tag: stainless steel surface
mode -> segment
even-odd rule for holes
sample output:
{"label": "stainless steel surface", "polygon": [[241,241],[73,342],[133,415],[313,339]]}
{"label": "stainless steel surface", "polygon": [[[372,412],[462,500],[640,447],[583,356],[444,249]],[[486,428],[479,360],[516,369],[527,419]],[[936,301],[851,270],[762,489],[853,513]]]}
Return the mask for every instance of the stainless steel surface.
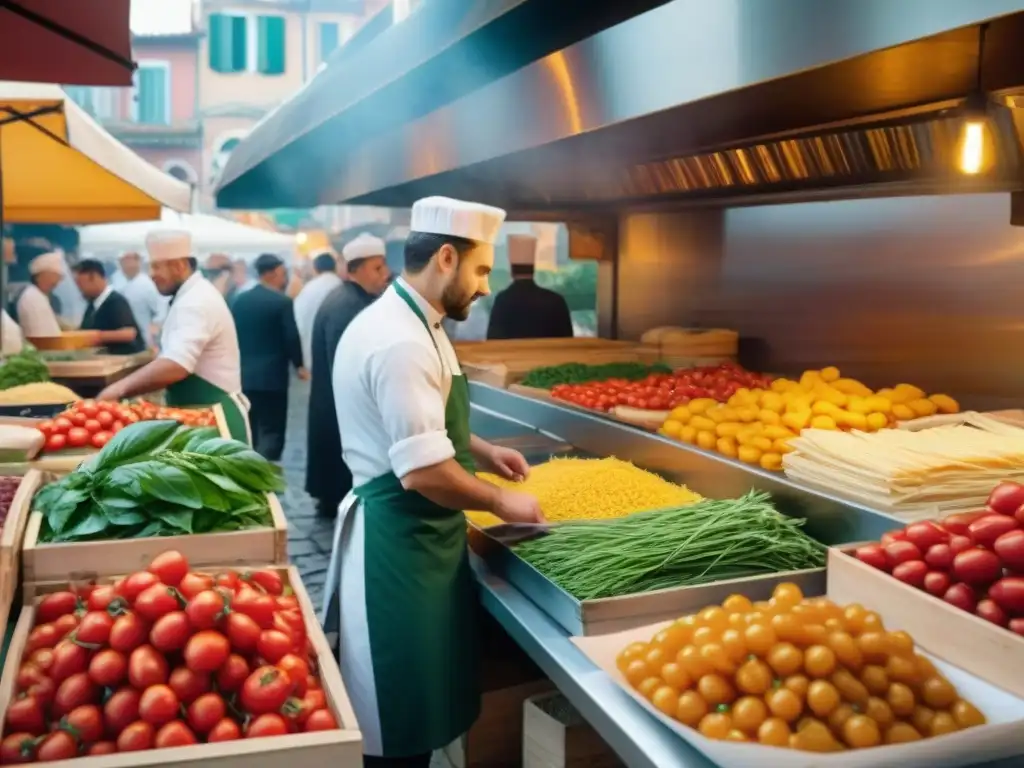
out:
{"label": "stainless steel surface", "polygon": [[[965,3],[954,0],[838,0],[825,4],[811,0],[725,0],[715,3],[675,0],[540,60],[341,155],[320,201],[404,206],[423,194],[447,194],[484,200],[520,212],[551,209],[572,210],[589,204],[636,199],[680,198],[682,189],[701,186],[700,176],[717,164],[710,159],[702,165],[691,158],[714,149],[745,146],[755,154],[772,151],[755,145],[796,132],[825,130],[883,114],[901,117],[957,104],[975,87],[979,21],[1024,10],[1024,3],[1005,0]],[[993,21],[986,49],[986,90],[1017,90],[1024,81],[1024,61],[1016,53],[1022,19],[1014,16]],[[862,156],[871,141],[850,139],[828,162],[850,166],[846,183],[867,183],[859,168],[899,167],[886,159],[896,136],[875,135],[870,157]],[[967,188],[967,183],[943,172],[922,187]],[[793,165],[792,177],[800,178],[815,152],[813,142]],[[946,133],[935,125],[914,138],[915,147],[931,147],[925,135]],[[904,156],[905,165],[918,168],[933,153]],[[904,182],[918,174],[896,172],[875,177]],[[719,176],[737,170],[725,162],[712,172]],[[821,188],[827,176],[798,184]],[[780,170],[778,182],[768,187],[788,191]],[[689,165],[688,175],[672,171]]]}
{"label": "stainless steel surface", "polygon": [[[633,700],[607,675],[595,667],[572,643],[564,630],[520,592],[495,574],[477,556],[472,556],[474,571],[481,588],[481,599],[485,608],[530,656],[581,714],[630,768],[716,768],[714,764],[665,727]],[[1020,768],[1020,758],[1011,758],[977,765],[973,768]]]}
{"label": "stainless steel surface", "polygon": [[832,544],[877,539],[883,532],[900,526],[897,518],[827,494],[803,488],[787,481],[784,475],[759,469],[600,417],[525,397],[477,383],[470,383],[472,405],[505,414],[521,422],[537,424],[579,449],[598,456],[616,456],[685,484],[703,496],[725,498],[738,496],[753,488],[770,492],[778,509],[788,515],[805,518],[807,533],[825,544]]}
{"label": "stainless steel surface", "polygon": [[579,600],[564,590],[504,545],[496,544],[483,557],[490,571],[517,589],[539,607],[570,635],[581,636],[608,634],[671,619],[721,602],[732,593],[740,592],[754,600],[767,600],[778,583],[787,582],[797,583],[807,596],[824,595],[826,585],[824,568],[753,577],[716,583],[701,587],[679,588],[599,600]]}

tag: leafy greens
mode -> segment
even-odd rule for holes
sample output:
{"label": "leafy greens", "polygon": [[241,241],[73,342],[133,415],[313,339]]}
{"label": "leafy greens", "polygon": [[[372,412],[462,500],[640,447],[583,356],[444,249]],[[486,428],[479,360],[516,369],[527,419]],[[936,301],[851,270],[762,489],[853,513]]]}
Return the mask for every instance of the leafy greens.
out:
{"label": "leafy greens", "polygon": [[150,421],[133,424],[120,431],[99,453],[84,461],[75,472],[42,488],[33,499],[33,510],[43,512],[40,541],[53,542],[123,539],[230,531],[273,525],[266,493],[284,490],[281,471],[241,441],[220,438],[215,428],[184,428],[174,421]]}

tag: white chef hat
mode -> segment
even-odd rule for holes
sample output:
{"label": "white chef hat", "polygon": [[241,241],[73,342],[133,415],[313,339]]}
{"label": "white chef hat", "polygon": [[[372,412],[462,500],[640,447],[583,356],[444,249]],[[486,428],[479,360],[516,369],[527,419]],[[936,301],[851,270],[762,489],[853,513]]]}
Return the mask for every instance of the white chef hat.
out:
{"label": "white chef hat", "polygon": [[152,263],[192,257],[192,246],[191,235],[185,230],[155,230],[148,234],[145,241],[146,250]]}
{"label": "white chef hat", "polygon": [[386,256],[386,246],[383,240],[367,233],[362,233],[342,248],[342,256],[346,262],[351,262],[355,260],[377,256]]}
{"label": "white chef hat", "polygon": [[454,236],[493,245],[507,213],[502,209],[486,205],[443,197],[435,196],[418,200],[412,206],[410,230],[415,232]]}
{"label": "white chef hat", "polygon": [[36,256],[29,264],[29,271],[30,275],[37,275],[44,272],[53,272],[62,275],[66,274],[66,264],[63,251],[56,250]]}
{"label": "white chef hat", "polygon": [[508,236],[507,242],[509,262],[511,266],[532,266],[535,264],[536,252],[538,242],[537,238],[531,235],[520,235],[513,234]]}

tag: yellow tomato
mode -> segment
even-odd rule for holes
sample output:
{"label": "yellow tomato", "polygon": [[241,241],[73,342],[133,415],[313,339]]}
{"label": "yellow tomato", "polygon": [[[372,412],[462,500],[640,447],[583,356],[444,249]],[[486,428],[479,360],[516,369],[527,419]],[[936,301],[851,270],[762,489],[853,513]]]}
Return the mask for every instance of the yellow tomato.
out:
{"label": "yellow tomato", "polygon": [[698,430],[694,427],[690,425],[686,425],[681,428],[678,439],[684,442],[692,444],[696,441]]}
{"label": "yellow tomato", "polygon": [[869,414],[866,418],[868,431],[876,431],[884,428],[888,426],[888,419],[886,415],[882,413],[875,412]]}
{"label": "yellow tomato", "polygon": [[940,413],[949,414],[957,413],[961,410],[958,402],[950,396],[943,394],[934,394],[929,398],[936,406]]}
{"label": "yellow tomato", "polygon": [[698,681],[697,690],[709,705],[714,706],[731,703],[736,697],[736,693],[731,683],[723,676],[719,674],[713,673],[705,675]]}
{"label": "yellow tomato", "polygon": [[708,708],[707,704],[697,691],[687,690],[678,699],[675,715],[676,719],[688,726],[696,728],[702,719],[708,712]]}
{"label": "yellow tomato", "polygon": [[749,734],[756,734],[761,725],[768,716],[768,710],[763,700],[758,696],[743,696],[733,704],[731,711],[733,724],[736,728]]}
{"label": "yellow tomato", "polygon": [[938,410],[937,405],[929,399],[921,398],[910,401],[906,405],[919,417],[924,417],[934,415]]}
{"label": "yellow tomato", "polygon": [[801,715],[803,711],[803,702],[800,696],[786,687],[771,690],[766,697],[766,702],[772,715],[786,722],[795,722]]}
{"label": "yellow tomato", "polygon": [[715,422],[705,416],[701,415],[702,416],[693,416],[688,424],[700,432],[705,431],[713,433],[717,426]]}
{"label": "yellow tomato", "polygon": [[678,439],[679,436],[683,427],[683,424],[671,418],[664,422],[661,428],[662,433],[671,438]]}
{"label": "yellow tomato", "polygon": [[833,417],[826,415],[820,415],[812,417],[810,424],[811,428],[827,430],[836,430],[838,425]]}
{"label": "yellow tomato", "polygon": [[728,714],[715,712],[706,715],[700,720],[698,728],[699,732],[704,736],[711,739],[722,740],[726,739],[732,729],[732,724],[731,719]]}
{"label": "yellow tomato", "polygon": [[734,438],[738,433],[742,427],[742,424],[738,422],[721,422],[716,425],[716,434],[721,438]]}
{"label": "yellow tomato", "polygon": [[696,443],[698,447],[704,450],[715,450],[717,442],[717,438],[714,432],[709,430],[702,430],[697,433],[696,438]]}
{"label": "yellow tomato", "polygon": [[929,707],[938,710],[949,708],[957,699],[956,689],[943,677],[935,676],[925,679],[921,686],[921,694],[923,702]]}
{"label": "yellow tomato", "polygon": [[971,703],[961,699],[955,702],[951,709],[951,713],[958,727],[964,729],[986,724],[986,717]]}
{"label": "yellow tomato", "polygon": [[758,729],[757,734],[758,742],[763,745],[781,747],[788,747],[791,734],[791,731],[787,723],[782,719],[775,717],[771,717],[763,721]]}
{"label": "yellow tomato", "polygon": [[864,715],[855,715],[845,722],[843,729],[843,739],[851,747],[857,749],[873,747],[881,743],[881,734],[878,723]]}
{"label": "yellow tomato", "polygon": [[760,466],[767,470],[776,471],[782,469],[783,463],[781,454],[769,451],[763,454],[760,459]]}
{"label": "yellow tomato", "polygon": [[681,423],[686,425],[692,416],[690,409],[685,405],[680,405],[670,411],[670,418],[680,422]]}
{"label": "yellow tomato", "polygon": [[841,702],[839,693],[831,683],[824,680],[815,680],[809,685],[807,696],[808,707],[820,718],[827,718],[831,713]]}

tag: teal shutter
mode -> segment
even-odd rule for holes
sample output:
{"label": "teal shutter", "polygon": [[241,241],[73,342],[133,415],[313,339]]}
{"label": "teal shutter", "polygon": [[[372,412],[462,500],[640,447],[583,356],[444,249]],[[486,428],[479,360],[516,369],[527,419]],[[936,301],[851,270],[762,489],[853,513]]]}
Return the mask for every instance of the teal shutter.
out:
{"label": "teal shutter", "polygon": [[137,98],[138,122],[148,124],[166,124],[170,122],[167,112],[168,100],[168,71],[161,67],[151,67],[141,66],[138,71],[138,89]]}
{"label": "teal shutter", "polygon": [[285,18],[278,16],[258,16],[258,71],[263,74],[270,75],[282,75],[285,71]]}
{"label": "teal shutter", "polygon": [[318,27],[319,35],[319,49],[320,61],[323,62],[339,47],[339,25],[335,22],[321,22]]}
{"label": "teal shutter", "polygon": [[247,18],[242,16],[214,13],[209,16],[209,66],[213,71],[221,73],[231,73],[245,71],[247,67]]}

